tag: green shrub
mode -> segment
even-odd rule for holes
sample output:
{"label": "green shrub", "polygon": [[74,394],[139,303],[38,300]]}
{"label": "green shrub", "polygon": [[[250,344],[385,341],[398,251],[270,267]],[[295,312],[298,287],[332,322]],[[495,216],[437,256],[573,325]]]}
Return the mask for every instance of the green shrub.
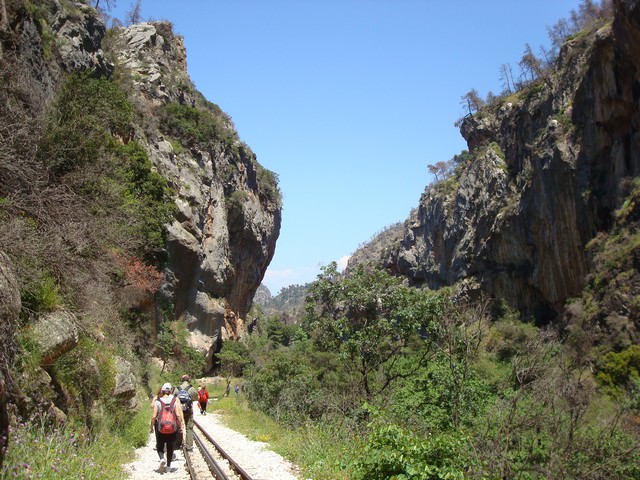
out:
{"label": "green shrub", "polygon": [[42,272],[41,277],[26,285],[21,292],[22,309],[30,313],[45,312],[56,310],[63,303],[60,293],[57,281],[47,272]]}
{"label": "green shrub", "polygon": [[278,178],[277,174],[263,167],[259,164],[256,165],[257,171],[257,175],[258,189],[260,194],[269,204],[279,208],[281,207],[281,194],[278,185]]}
{"label": "green shrub", "polygon": [[243,371],[251,362],[248,349],[243,342],[235,341],[224,341],[221,351],[215,355],[220,363],[220,373],[227,377],[238,377],[243,375]]}
{"label": "green shrub", "polygon": [[111,144],[113,136],[128,137],[133,116],[133,108],[124,94],[115,83],[103,78],[92,78],[87,72],[69,76],[63,85],[51,110],[47,127],[37,155],[48,167],[54,175],[61,175],[88,163],[95,162]]}
{"label": "green shrub", "polygon": [[489,333],[486,346],[487,350],[495,354],[497,359],[501,361],[509,360],[523,349],[527,342],[534,338],[537,333],[538,329],[533,325],[521,322],[511,317],[509,317],[498,321],[494,324]]}
{"label": "green shrub", "polygon": [[365,480],[386,480],[390,479],[405,480],[419,480],[464,479],[468,461],[465,457],[466,448],[466,441],[463,435],[459,433],[445,434],[437,434],[420,437],[397,425],[381,423],[371,425],[372,430],[363,453],[356,461],[356,469],[358,473],[354,478]]}
{"label": "green shrub", "polygon": [[160,108],[160,128],[164,133],[180,140],[182,144],[190,145],[199,144],[203,149],[211,145],[218,140],[228,147],[232,146],[236,138],[235,132],[225,124],[228,120],[217,107],[217,114],[209,110],[176,103],[171,103]]}
{"label": "green shrub", "polygon": [[51,366],[49,371],[56,381],[78,404],[69,407],[75,407],[75,409],[70,409],[69,413],[79,415],[81,420],[85,420],[89,418],[94,401],[112,402],[111,393],[115,386],[115,378],[116,372],[114,364],[112,351],[90,338],[83,336],[75,348],[57,358]]}
{"label": "green shrub", "polygon": [[319,406],[320,387],[311,369],[298,359],[293,358],[289,351],[285,349],[272,352],[267,364],[254,367],[247,377],[247,396],[252,406],[265,413],[274,417],[277,421],[287,425],[298,425],[302,423],[308,418],[318,418],[321,413]]}
{"label": "green shrub", "polygon": [[[391,396],[388,409],[395,420],[405,422],[418,431],[449,430],[460,425],[468,425],[479,415],[483,414],[485,408],[492,397],[490,391],[489,385],[481,380],[474,370],[462,371],[464,367],[460,359],[444,355],[437,355],[424,368],[407,376],[406,380]],[[411,364],[411,359],[406,360]]]}
{"label": "green shrub", "polygon": [[610,352],[604,355],[597,377],[602,384],[609,387],[624,387],[640,381],[640,346],[633,345],[628,348],[620,352]]}
{"label": "green shrub", "polygon": [[43,353],[39,344],[35,339],[30,325],[26,325],[25,327],[18,331],[17,338],[18,346],[20,353],[18,356],[18,371],[26,377],[35,372],[39,369],[42,362]]}
{"label": "green shrub", "polygon": [[135,222],[123,222],[124,233],[138,240],[140,246],[137,253],[142,254],[149,260],[161,261],[166,242],[166,232],[165,225],[169,223],[175,210],[175,205],[173,201],[174,192],[168,185],[166,179],[152,169],[152,164],[142,146],[138,142],[132,141],[125,145],[114,146],[116,168],[111,179],[105,178],[103,182],[110,183],[108,190],[117,191],[121,210],[126,213],[128,217],[133,218]]}

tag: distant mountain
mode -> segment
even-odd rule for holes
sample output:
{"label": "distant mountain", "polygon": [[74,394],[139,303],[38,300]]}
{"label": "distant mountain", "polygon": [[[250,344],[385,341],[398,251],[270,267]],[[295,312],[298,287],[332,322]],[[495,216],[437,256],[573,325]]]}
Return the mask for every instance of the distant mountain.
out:
{"label": "distant mountain", "polygon": [[393,266],[386,261],[394,250],[395,251],[404,234],[404,224],[400,222],[387,227],[377,234],[369,241],[360,246],[350,257],[346,269],[346,273],[356,265],[371,265],[384,266],[390,268]]}
{"label": "distant mountain", "polygon": [[275,316],[281,319],[285,324],[298,323],[301,319],[304,312],[304,302],[310,284],[303,285],[292,285],[281,289],[274,298],[267,287],[263,285],[259,287],[254,298],[254,303],[259,306],[266,316]]}

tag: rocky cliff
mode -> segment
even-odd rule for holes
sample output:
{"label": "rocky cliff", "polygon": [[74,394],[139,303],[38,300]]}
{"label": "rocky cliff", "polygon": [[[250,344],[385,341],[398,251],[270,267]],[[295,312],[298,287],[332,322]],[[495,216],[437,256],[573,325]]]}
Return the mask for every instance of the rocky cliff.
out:
{"label": "rocky cliff", "polygon": [[567,40],[561,50],[554,70],[518,92],[501,98],[464,119],[460,130],[467,142],[470,154],[460,156],[453,176],[425,188],[418,207],[405,223],[403,240],[380,259],[388,268],[407,277],[412,284],[437,288],[463,281],[510,303],[542,322],[557,316],[567,298],[579,294],[592,265],[584,247],[597,233],[611,228],[615,210],[630,192],[631,179],[640,173],[640,87],[640,6],[638,1],[615,1],[615,19],[600,24]]}
{"label": "rocky cliff", "polygon": [[[241,337],[247,311],[275,250],[281,219],[280,210],[281,202],[275,176],[257,163],[256,156],[238,137],[229,118],[197,92],[186,71],[186,55],[182,38],[175,36],[169,23],[144,23],[115,31],[111,46],[121,75],[131,79],[131,92],[141,109],[161,117],[160,123],[145,125],[140,133],[145,147],[158,171],[169,180],[177,193],[177,214],[169,227],[168,249],[169,253],[168,282],[162,290],[174,306],[176,318],[185,320],[193,334],[197,346],[218,348],[221,340]],[[209,138],[187,131],[178,124],[172,128],[166,125],[168,109],[179,114],[204,115],[197,120],[212,119],[216,122]]]}
{"label": "rocky cliff", "polygon": [[[273,254],[281,222],[281,198],[276,175],[260,165],[251,149],[241,141],[229,117],[199,93],[188,76],[184,43],[167,22],[146,23],[108,31],[97,13],[87,1],[49,0],[36,2],[17,0],[3,3],[0,15],[0,160],[0,246],[3,270],[15,272],[14,292],[5,294],[23,301],[21,306],[2,312],[2,322],[9,330],[3,339],[0,369],[4,374],[16,353],[16,335],[28,328],[41,343],[43,368],[51,370],[52,363],[84,341],[102,343],[111,336],[120,337],[127,360],[117,358],[109,368],[116,376],[114,394],[129,398],[136,393],[125,364],[153,348],[163,320],[184,320],[191,334],[191,344],[210,358],[224,339],[240,337],[244,331],[244,318]],[[172,220],[157,232],[144,218],[155,218],[156,212],[144,210],[144,195],[162,197],[171,191]],[[66,408],[72,402],[57,379],[43,375],[42,391],[61,397],[53,403]],[[144,246],[149,232],[164,243],[157,249]],[[162,268],[163,283],[151,289],[147,281],[158,278],[154,268]],[[137,331],[120,330],[128,317]],[[61,336],[59,345],[44,344],[56,335]],[[47,291],[52,299],[48,305],[40,304]],[[78,147],[68,140],[71,133],[82,145]],[[130,276],[132,265],[143,268]],[[97,97],[78,100],[94,91]],[[7,389],[16,389],[12,378]],[[117,116],[125,123],[112,123]]]}

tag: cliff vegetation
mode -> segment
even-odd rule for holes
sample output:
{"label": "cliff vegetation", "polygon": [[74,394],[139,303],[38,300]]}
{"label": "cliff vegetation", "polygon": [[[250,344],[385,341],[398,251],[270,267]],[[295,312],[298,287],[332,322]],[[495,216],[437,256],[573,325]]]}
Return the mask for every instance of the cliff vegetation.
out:
{"label": "cliff vegetation", "polygon": [[229,117],[197,91],[187,75],[184,44],[168,22],[144,23],[107,30],[93,2],[66,0],[3,0],[0,4],[0,310],[0,469],[2,478],[123,478],[121,466],[132,447],[146,443],[148,397],[164,381],[175,381],[185,371],[196,377],[209,370],[223,339],[240,337],[244,331],[244,319],[274,250],[280,224],[281,198],[276,174],[262,167],[249,147],[241,141]]}

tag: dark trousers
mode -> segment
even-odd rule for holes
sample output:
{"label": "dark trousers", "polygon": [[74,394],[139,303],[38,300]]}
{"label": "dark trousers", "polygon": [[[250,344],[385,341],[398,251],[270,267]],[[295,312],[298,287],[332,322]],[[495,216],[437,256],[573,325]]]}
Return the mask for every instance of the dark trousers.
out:
{"label": "dark trousers", "polygon": [[177,433],[169,434],[163,434],[156,431],[156,439],[157,443],[156,448],[160,456],[165,450],[166,445],[166,463],[167,467],[171,467],[171,462],[173,458],[173,455]]}

